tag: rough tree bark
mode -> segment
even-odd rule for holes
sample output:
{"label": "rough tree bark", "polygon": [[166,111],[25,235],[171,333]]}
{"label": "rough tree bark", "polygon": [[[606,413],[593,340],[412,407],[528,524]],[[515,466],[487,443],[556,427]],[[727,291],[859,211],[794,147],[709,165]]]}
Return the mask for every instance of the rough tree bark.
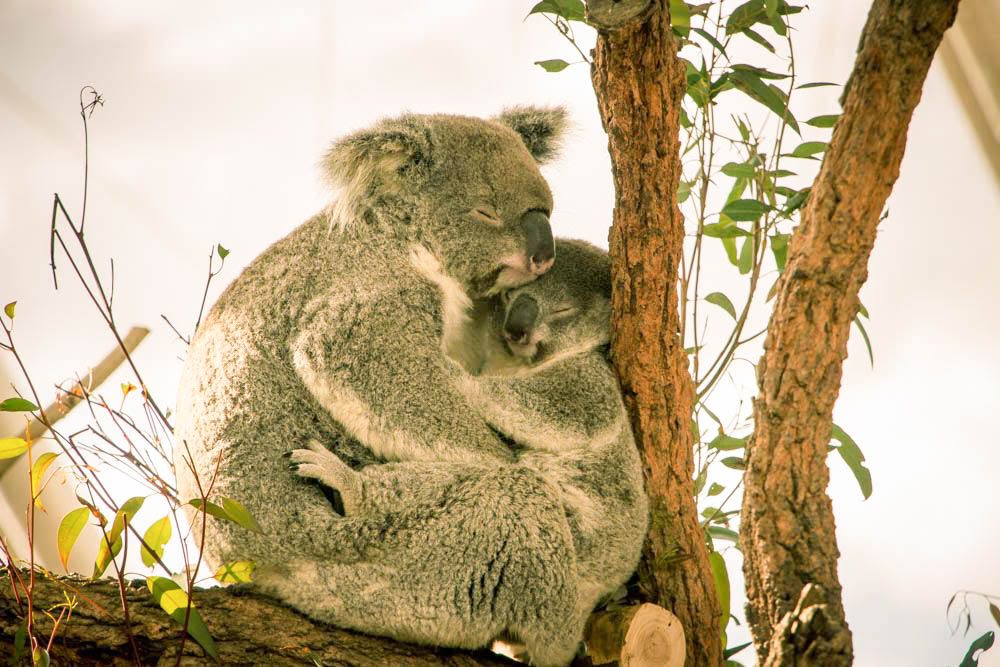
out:
{"label": "rough tree bark", "polygon": [[747,613],[761,665],[848,665],[852,659],[851,637],[844,615],[837,569],[837,550],[831,502],[825,491],[828,483],[827,447],[830,440],[833,407],[839,391],[850,326],[859,309],[858,291],[867,277],[867,266],[881,212],[900,169],[908,126],[936,48],[955,15],[958,0],[875,0],[862,35],[855,66],[842,98],[843,111],[798,226],[792,235],[758,372],[760,391],[754,405],[755,433],[748,443],[741,531],[748,600]]}
{"label": "rough tree bark", "polygon": [[592,70],[593,83],[604,128],[608,136],[616,196],[611,233],[613,334],[611,354],[632,420],[636,440],[645,461],[646,482],[651,508],[651,524],[640,569],[641,584],[652,600],[678,616],[686,633],[688,665],[721,665],[720,624],[721,614],[693,495],[692,383],[680,335],[677,280],[683,253],[684,222],[676,203],[680,174],[679,112],[685,89],[684,68],[677,55],[678,46],[672,34],[667,0],[588,0],[588,17],[599,29]]}
{"label": "rough tree bark", "polygon": [[[455,667],[508,667],[520,664],[486,651],[467,652],[405,644],[388,639],[368,636],[317,623],[270,598],[245,590],[217,588],[197,591],[194,601],[212,632],[222,665],[233,666],[267,665],[276,667],[314,665],[429,667],[443,665]],[[134,665],[133,654],[123,620],[118,586],[114,581],[64,577],[55,580],[37,575],[33,603],[37,636],[48,637],[53,623],[43,612],[65,602],[64,592],[78,601],[71,617],[61,623],[51,652],[52,664],[82,666]],[[144,585],[127,588],[132,635],[143,665],[176,665],[180,646],[180,628],[154,601]],[[13,592],[7,572],[0,572],[0,653],[9,650],[24,614]],[[210,658],[189,638],[184,644],[182,664],[188,666],[221,664]],[[27,582],[27,571],[20,574]]]}

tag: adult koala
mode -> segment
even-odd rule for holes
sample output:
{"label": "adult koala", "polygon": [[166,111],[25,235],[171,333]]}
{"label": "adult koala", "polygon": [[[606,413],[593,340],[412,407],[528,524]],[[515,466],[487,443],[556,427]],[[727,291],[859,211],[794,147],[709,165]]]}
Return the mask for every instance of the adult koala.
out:
{"label": "adult koala", "polygon": [[[189,347],[177,404],[175,463],[180,497],[225,496],[241,501],[261,524],[262,534],[210,520],[201,548],[209,563],[254,559],[258,586],[310,615],[405,640],[464,647],[481,647],[503,632],[514,632],[532,647],[538,664],[560,664],[570,657],[580,632],[565,612],[577,600],[572,539],[558,495],[541,475],[513,462],[513,452],[484,420],[473,413],[453,381],[459,370],[441,351],[449,336],[441,304],[461,302],[441,295],[462,292],[475,299],[528,282],[552,265],[554,249],[548,218],[553,201],[536,163],[552,156],[565,120],[562,109],[519,108],[491,120],[439,115],[406,115],[349,136],[332,147],[325,164],[341,194],[337,202],[264,252],[232,283],[212,309]],[[319,438],[350,466],[397,460],[452,462],[480,465],[482,470],[457,484],[446,505],[395,514],[391,521],[340,517],[320,490],[296,478],[284,454],[309,438]],[[473,534],[454,528],[472,505],[493,517]],[[335,600],[320,583],[337,582]]]}

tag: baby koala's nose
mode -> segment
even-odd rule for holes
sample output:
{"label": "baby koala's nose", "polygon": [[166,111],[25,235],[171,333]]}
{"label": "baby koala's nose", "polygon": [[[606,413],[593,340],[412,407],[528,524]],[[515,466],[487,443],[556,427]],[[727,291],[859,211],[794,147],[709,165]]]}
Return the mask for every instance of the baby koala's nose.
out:
{"label": "baby koala's nose", "polygon": [[528,343],[539,312],[538,305],[535,299],[525,294],[520,294],[509,304],[504,324],[503,336],[506,340],[516,343]]}

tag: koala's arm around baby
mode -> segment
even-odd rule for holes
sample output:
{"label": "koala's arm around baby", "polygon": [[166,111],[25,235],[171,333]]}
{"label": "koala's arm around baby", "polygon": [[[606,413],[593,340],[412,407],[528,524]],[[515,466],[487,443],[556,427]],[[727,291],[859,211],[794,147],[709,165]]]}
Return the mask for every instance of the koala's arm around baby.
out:
{"label": "koala's arm around baby", "polygon": [[298,336],[291,342],[292,363],[305,385],[330,414],[377,455],[387,460],[436,461],[510,461],[514,457],[485,421],[470,412],[467,400],[453,383],[458,367],[441,352],[440,298],[433,285],[419,285],[338,299],[338,295],[322,295],[307,308]]}

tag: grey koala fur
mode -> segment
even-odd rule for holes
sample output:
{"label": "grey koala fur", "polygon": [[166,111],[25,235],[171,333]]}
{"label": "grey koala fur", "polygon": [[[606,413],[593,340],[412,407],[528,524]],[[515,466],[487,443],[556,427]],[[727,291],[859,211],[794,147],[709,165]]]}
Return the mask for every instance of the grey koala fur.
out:
{"label": "grey koala fur", "polygon": [[[646,530],[647,508],[639,459],[616,380],[600,348],[609,341],[610,297],[610,270],[606,253],[583,241],[558,240],[557,260],[552,270],[534,282],[509,292],[487,309],[479,309],[465,327],[466,343],[454,346],[466,360],[475,358],[474,347],[488,352],[478,356],[487,362],[460,382],[477,412],[518,446],[518,463],[501,467],[529,469],[556,488],[572,537],[576,571],[576,601],[572,608],[577,642],[587,617],[601,598],[613,592],[634,572]],[[495,473],[480,466],[423,462],[406,462],[371,465],[357,472],[345,464],[316,439],[305,449],[294,450],[291,458],[299,464],[299,474],[341,491],[347,517],[375,517],[450,501],[455,484]],[[534,353],[530,355],[503,335],[514,305],[524,297],[538,305],[526,331]],[[528,645],[528,653],[536,660],[537,646]],[[474,526],[478,517],[473,516],[462,524]]]}
{"label": "grey koala fur", "polygon": [[[455,335],[443,323],[461,320],[444,311],[526,282],[549,266],[551,255],[530,252],[530,239],[545,239],[536,214],[528,227],[529,211],[551,212],[551,195],[535,163],[551,154],[565,121],[561,109],[510,109],[494,121],[454,116],[405,115],[338,141],[329,154],[325,167],[342,194],[328,210],[305,223],[254,260],[217,301],[191,343],[181,381],[177,406],[175,463],[180,497],[231,497],[243,503],[263,527],[260,534],[223,522],[209,520],[201,549],[210,564],[246,558],[257,562],[257,586],[311,616],[357,630],[430,644],[475,648],[508,631],[525,641],[540,666],[568,662],[579,636],[579,579],[573,537],[558,490],[540,470],[514,461],[514,451],[470,406],[457,381],[465,371],[443,353],[443,345]],[[385,461],[434,461],[442,473],[453,470],[440,501],[377,516],[340,517],[320,489],[295,476],[284,454],[310,437],[319,438],[352,468]]]}

